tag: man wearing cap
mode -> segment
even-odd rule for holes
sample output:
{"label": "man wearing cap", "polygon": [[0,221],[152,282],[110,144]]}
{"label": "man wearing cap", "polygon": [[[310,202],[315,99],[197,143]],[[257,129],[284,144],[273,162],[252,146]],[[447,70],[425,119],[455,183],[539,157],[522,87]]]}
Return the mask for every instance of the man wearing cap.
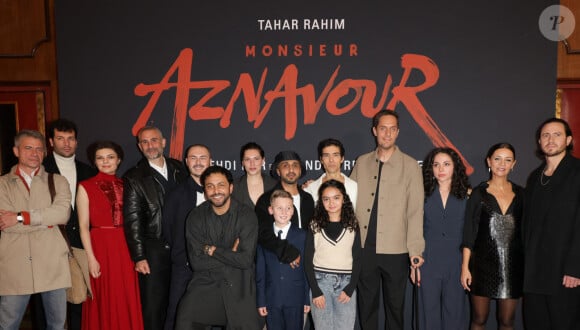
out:
{"label": "man wearing cap", "polygon": [[273,216],[269,214],[268,210],[271,194],[278,189],[282,189],[292,194],[295,210],[291,220],[292,224],[300,228],[306,229],[314,211],[314,201],[310,194],[302,190],[298,184],[298,180],[306,174],[305,166],[296,152],[292,151],[282,151],[277,154],[271,168],[271,176],[279,180],[272,190],[267,191],[258,199],[255,209],[259,224],[259,229],[258,242],[262,247],[275,253],[279,260],[284,263],[288,263],[293,268],[298,267],[300,263],[300,253],[299,249],[285,241],[277,238],[272,230]]}

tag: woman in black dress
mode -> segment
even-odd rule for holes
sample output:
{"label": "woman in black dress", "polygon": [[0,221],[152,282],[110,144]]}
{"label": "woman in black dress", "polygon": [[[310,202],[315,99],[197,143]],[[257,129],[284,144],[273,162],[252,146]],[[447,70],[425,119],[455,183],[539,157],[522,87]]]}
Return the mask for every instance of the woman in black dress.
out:
{"label": "woman in black dress", "polygon": [[467,204],[464,230],[461,281],[462,286],[471,293],[472,311],[471,329],[484,329],[489,312],[490,299],[497,299],[498,311],[499,329],[513,329],[515,311],[522,293],[523,277],[523,253],[521,239],[521,221],[523,204],[523,188],[508,180],[508,175],[516,163],[514,147],[508,143],[497,143],[489,149],[486,159],[491,178],[474,189]]}

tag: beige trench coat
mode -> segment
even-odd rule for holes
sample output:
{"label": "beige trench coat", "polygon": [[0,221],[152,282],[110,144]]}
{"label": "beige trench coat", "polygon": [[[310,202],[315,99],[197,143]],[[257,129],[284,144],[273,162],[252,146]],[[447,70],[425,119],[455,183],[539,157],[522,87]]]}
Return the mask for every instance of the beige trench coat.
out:
{"label": "beige trench coat", "polygon": [[69,218],[71,202],[71,194],[68,182],[63,176],[54,174],[56,195],[52,204],[48,184],[48,175],[42,166],[32,181],[30,192],[20,177],[15,174],[16,166],[10,172],[0,178],[0,209],[16,212],[26,211],[30,213],[31,221],[30,225],[17,224],[2,231],[0,238],[0,295],[23,295],[70,287],[71,283],[68,259],[68,247],[57,225],[66,223]]}

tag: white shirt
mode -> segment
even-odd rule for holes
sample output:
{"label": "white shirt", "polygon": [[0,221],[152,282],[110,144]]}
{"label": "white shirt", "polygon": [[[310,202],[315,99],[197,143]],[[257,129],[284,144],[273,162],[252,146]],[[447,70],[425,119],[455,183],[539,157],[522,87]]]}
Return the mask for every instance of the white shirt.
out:
{"label": "white shirt", "polygon": [[[341,173],[342,178],[343,176],[345,189],[352,203],[354,209],[356,209],[356,205],[358,190],[358,186],[356,182],[345,175]],[[318,191],[327,173],[324,173],[316,180],[310,183],[307,188],[304,189],[304,191],[308,192],[313,198],[315,202],[318,201]]]}
{"label": "white shirt", "polygon": [[273,227],[275,236],[278,237],[278,233],[281,229],[282,232],[281,237],[281,239],[286,239],[288,232],[291,226],[291,225],[290,221],[286,226],[281,228],[277,226],[275,222],[274,221]]}
{"label": "white shirt", "polygon": [[205,197],[204,193],[198,192],[196,192],[196,206],[198,206],[204,202],[205,201]]}
{"label": "white shirt", "polygon": [[68,181],[71,193],[71,205],[74,210],[76,198],[77,178],[76,170],[75,155],[68,157],[64,157],[54,152],[53,153],[54,158],[57,166],[61,175],[65,177]]}
{"label": "white shirt", "polygon": [[300,209],[301,201],[300,194],[299,194],[291,196],[293,197],[293,203],[296,208],[298,217],[298,227],[301,228],[301,214]]}
{"label": "white shirt", "polygon": [[19,173],[20,175],[25,181],[29,190],[31,187],[32,181],[34,176],[38,173],[39,169],[34,170],[32,174],[32,176],[30,176],[26,173],[23,171],[19,169]]}
{"label": "white shirt", "polygon": [[164,165],[161,167],[158,166],[150,161],[149,160],[149,165],[158,172],[167,180],[168,180],[168,172],[167,163],[165,159],[164,160]]}

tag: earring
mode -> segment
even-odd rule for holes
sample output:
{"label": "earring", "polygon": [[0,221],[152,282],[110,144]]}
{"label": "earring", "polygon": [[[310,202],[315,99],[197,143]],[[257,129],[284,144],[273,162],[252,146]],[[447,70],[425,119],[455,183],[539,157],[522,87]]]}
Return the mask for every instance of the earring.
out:
{"label": "earring", "polygon": [[488,168],[488,172],[490,173],[491,172],[491,168],[489,166]]}

